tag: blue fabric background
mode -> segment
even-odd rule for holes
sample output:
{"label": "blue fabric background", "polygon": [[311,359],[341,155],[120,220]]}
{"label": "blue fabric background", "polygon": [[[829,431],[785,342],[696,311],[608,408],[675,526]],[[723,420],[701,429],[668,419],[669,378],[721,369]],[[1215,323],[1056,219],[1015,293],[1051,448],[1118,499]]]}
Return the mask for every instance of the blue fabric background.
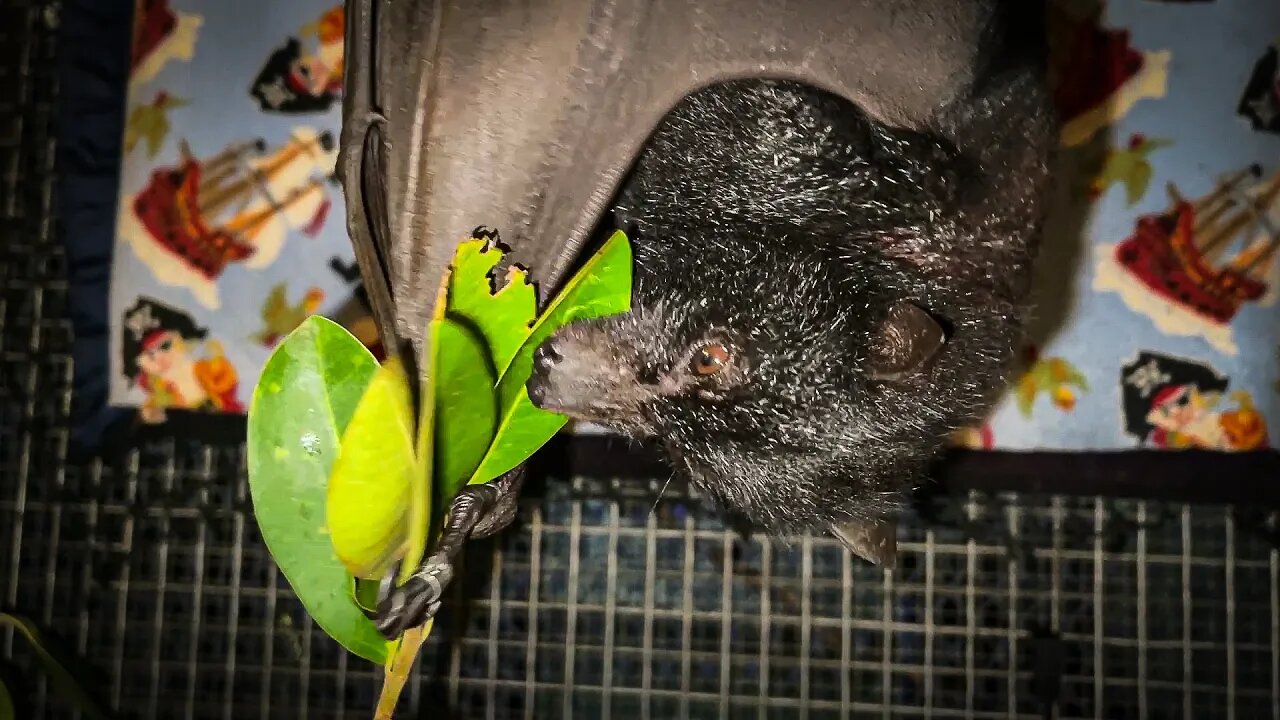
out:
{"label": "blue fabric background", "polygon": [[[118,195],[135,191],[154,166],[174,161],[178,139],[186,138],[197,156],[212,154],[231,142],[261,136],[274,147],[300,124],[338,132],[340,106],[315,115],[270,115],[257,108],[247,89],[267,55],[334,4],[328,0],[173,0],[174,10],[202,16],[193,60],[171,60],[156,78],[130,89],[129,106],[148,101],[160,88],[191,102],[170,114],[172,129],[154,161],[137,149],[121,163],[132,2],[125,0],[66,0],[63,7],[61,142],[60,226],[68,249],[75,344],[75,443],[93,447],[109,427],[129,424],[141,395],[127,387],[116,358],[108,355],[110,332],[118,332],[119,313],[141,293],[187,310],[222,343],[240,376],[239,399],[246,405],[268,349],[247,340],[260,326],[259,313],[269,288],[277,281],[288,280],[291,302],[310,284],[326,291],[325,313],[347,297],[350,288],[327,267],[331,256],[350,258],[340,191],[332,189],[333,207],[318,238],[289,237],[278,261],[260,273],[231,267],[220,280],[221,309],[205,311],[184,290],[160,283],[115,236]],[[1280,169],[1280,135],[1253,130],[1235,109],[1255,63],[1271,43],[1280,42],[1280,4],[1272,0],[1181,2],[1110,0],[1103,19],[1106,27],[1128,29],[1132,46],[1144,52],[1170,52],[1164,97],[1142,99],[1101,136],[1122,147],[1133,133],[1173,141],[1148,156],[1154,174],[1143,197],[1130,208],[1118,183],[1091,202],[1082,202],[1064,179],[1038,271],[1038,319],[1031,332],[1041,357],[1067,360],[1087,380],[1087,388],[1075,388],[1070,409],[1054,406],[1047,392],[1038,397],[1029,416],[1020,412],[1013,390],[992,416],[988,427],[996,449],[1112,450],[1138,447],[1138,440],[1124,432],[1120,370],[1142,350],[1203,362],[1229,378],[1233,389],[1247,390],[1268,424],[1271,447],[1280,444],[1280,304],[1251,304],[1230,327],[1240,351],[1233,355],[1199,337],[1166,334],[1113,293],[1094,290],[1097,248],[1129,236],[1136,218],[1166,207],[1165,183],[1173,181],[1188,198],[1208,192],[1220,176],[1259,162],[1265,179]],[[1079,174],[1086,163],[1070,151],[1062,172]]]}

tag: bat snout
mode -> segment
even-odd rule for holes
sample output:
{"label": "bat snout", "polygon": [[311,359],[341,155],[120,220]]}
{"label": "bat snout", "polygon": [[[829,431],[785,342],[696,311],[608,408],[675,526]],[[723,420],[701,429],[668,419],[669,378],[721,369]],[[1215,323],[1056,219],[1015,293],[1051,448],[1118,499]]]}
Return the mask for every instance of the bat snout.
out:
{"label": "bat snout", "polygon": [[533,353],[533,368],[525,387],[530,400],[539,409],[565,415],[576,420],[612,425],[625,422],[634,415],[638,405],[635,390],[628,381],[629,374],[619,368],[611,354],[594,342],[574,335],[556,334],[543,343]]}
{"label": "bat snout", "polygon": [[565,372],[559,367],[564,359],[560,351],[557,339],[553,336],[541,344],[533,353],[533,369],[529,379],[526,383],[526,389],[530,400],[538,409],[570,415],[571,404],[566,401]]}

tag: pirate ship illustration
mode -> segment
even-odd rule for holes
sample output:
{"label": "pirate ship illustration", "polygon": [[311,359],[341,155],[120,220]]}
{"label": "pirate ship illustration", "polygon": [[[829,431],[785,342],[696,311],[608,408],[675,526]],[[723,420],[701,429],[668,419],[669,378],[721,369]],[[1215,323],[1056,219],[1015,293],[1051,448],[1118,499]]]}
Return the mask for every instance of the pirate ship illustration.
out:
{"label": "pirate ship illustration", "polygon": [[262,269],[276,259],[290,230],[298,229],[310,236],[318,232],[330,210],[329,185],[336,156],[333,135],[304,128],[295,131],[288,141],[271,153],[263,140],[235,143],[210,157],[196,157],[184,140],[179,147],[180,159],[176,165],[154,169],[142,190],[125,200],[119,232],[161,283],[187,287],[201,303],[213,310],[219,305],[215,283],[229,265],[238,264],[250,269]]}
{"label": "pirate ship illustration", "polygon": [[1102,24],[1103,4],[1099,2],[1078,3],[1073,0],[1056,0],[1049,5],[1051,32],[1049,36],[1050,54],[1050,79],[1055,105],[1062,123],[1061,141],[1064,146],[1075,146],[1085,143],[1101,129],[1123,117],[1142,99],[1163,97],[1166,90],[1168,65],[1172,55],[1167,51],[1144,51],[1131,46],[1129,30],[1107,28]]}
{"label": "pirate ship illustration", "polygon": [[[1164,331],[1184,335],[1197,331],[1226,352],[1235,352],[1226,327],[1247,304],[1268,304],[1273,301],[1277,258],[1280,247],[1280,171],[1248,188],[1245,181],[1262,178],[1261,167],[1254,166],[1235,173],[1218,182],[1213,190],[1198,198],[1185,199],[1171,183],[1167,188],[1171,203],[1164,211],[1138,218],[1131,236],[1104,251],[1095,288],[1119,291],[1130,306],[1150,316]],[[1156,299],[1164,308],[1152,307],[1148,299]]]}
{"label": "pirate ship illustration", "polygon": [[198,31],[203,21],[201,16],[174,11],[167,0],[135,0],[131,53],[130,80],[134,83],[144,83],[154,78],[171,58],[189,61],[193,58]]}
{"label": "pirate ship illustration", "polygon": [[[1219,184],[1213,192],[1194,200],[1183,199],[1172,184],[1167,189],[1171,198],[1171,207],[1163,213],[1139,219],[1134,233],[1116,247],[1116,257],[1122,266],[1153,291],[1217,323],[1228,323],[1245,303],[1260,300],[1267,290],[1265,275],[1280,248],[1280,236],[1267,215],[1280,197],[1280,172],[1276,173],[1252,199],[1238,192],[1240,183],[1251,174],[1260,174],[1260,168],[1254,167],[1236,174]],[[1260,224],[1265,232],[1231,257],[1226,257],[1234,238],[1251,225]]]}

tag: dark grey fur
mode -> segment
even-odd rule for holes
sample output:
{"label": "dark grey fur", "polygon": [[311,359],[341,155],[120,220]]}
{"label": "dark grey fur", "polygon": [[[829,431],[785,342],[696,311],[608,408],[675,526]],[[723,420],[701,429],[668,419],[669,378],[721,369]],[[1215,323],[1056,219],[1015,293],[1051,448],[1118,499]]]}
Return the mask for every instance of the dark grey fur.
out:
{"label": "dark grey fur", "polygon": [[[773,533],[873,522],[893,512],[952,430],[976,419],[989,408],[1003,386],[1018,344],[1047,185],[1047,161],[1056,136],[1038,62],[999,68],[975,91],[936,116],[928,132],[903,132],[878,125],[848,102],[807,86],[785,81],[747,80],[716,85],[689,96],[663,122],[640,158],[614,213],[629,230],[636,256],[632,313],[568,326],[543,346],[529,392],[538,404],[660,443],[678,471],[719,504]],[[871,371],[890,307],[913,302],[939,319],[950,339],[932,364],[897,382],[878,381]],[[707,381],[688,370],[692,351],[711,338],[733,348],[735,359],[722,375]]]}
{"label": "dark grey fur", "polygon": [[[557,0],[554,11],[519,0],[464,2],[349,0],[341,174],[354,249],[379,328],[414,357],[424,353],[424,327],[459,229],[481,221],[502,231],[547,298],[559,288],[599,213],[600,202],[675,98],[718,79],[771,76],[810,81],[851,102],[790,83],[744,80],[705,88],[678,105],[646,146],[615,214],[632,228],[638,258],[634,310],[629,317],[569,328],[539,350],[539,373],[528,387],[541,403],[661,441],[679,469],[724,506],[782,533],[825,526],[862,557],[891,566],[894,534],[882,517],[892,511],[950,430],[984,411],[1003,384],[1020,330],[1055,131],[1043,86],[1043,0],[810,0],[782,3],[739,0]],[[489,485],[468,487],[450,505],[439,543],[406,583],[380,598],[377,626],[390,638],[433,615],[465,538],[497,531],[513,514],[522,474],[516,471]],[[699,387],[684,370],[692,345],[712,331],[739,352],[725,373]],[[942,346],[939,324],[952,333]]]}

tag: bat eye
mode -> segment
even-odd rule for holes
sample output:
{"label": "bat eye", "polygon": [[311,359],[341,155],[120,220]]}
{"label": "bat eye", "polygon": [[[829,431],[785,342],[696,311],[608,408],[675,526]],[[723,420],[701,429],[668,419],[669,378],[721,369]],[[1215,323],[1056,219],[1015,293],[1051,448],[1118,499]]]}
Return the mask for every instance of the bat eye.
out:
{"label": "bat eye", "polygon": [[730,352],[722,343],[709,343],[699,348],[694,355],[691,362],[691,369],[696,375],[709,376],[720,372],[730,359]]}

